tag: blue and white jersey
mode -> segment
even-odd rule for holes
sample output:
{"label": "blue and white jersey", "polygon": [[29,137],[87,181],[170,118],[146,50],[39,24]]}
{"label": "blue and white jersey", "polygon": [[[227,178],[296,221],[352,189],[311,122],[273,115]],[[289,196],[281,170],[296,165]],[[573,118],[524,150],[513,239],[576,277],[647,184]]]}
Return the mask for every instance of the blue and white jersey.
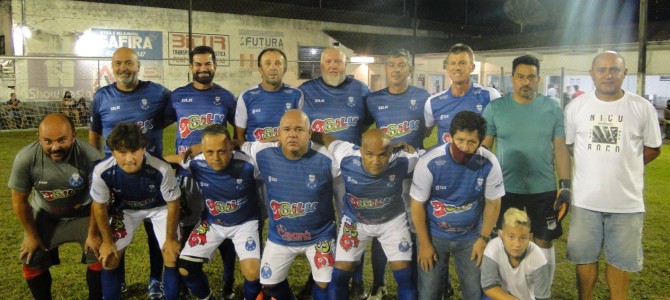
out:
{"label": "blue and white jersey", "polygon": [[[137,124],[145,135],[147,140],[147,151],[157,157],[162,157],[163,137],[163,129],[165,125],[165,115],[166,109],[169,104],[170,91],[158,83],[147,81],[139,81],[137,88],[129,93],[117,89],[114,83],[101,88],[94,95],[91,112],[91,121],[90,130],[106,139],[115,125],[122,122],[132,122]],[[105,144],[104,153],[108,156],[112,153]]]}
{"label": "blue and white jersey", "polygon": [[315,79],[305,82],[299,87],[302,91],[304,96],[304,103],[303,110],[308,116],[311,122],[311,129],[315,132],[322,132],[330,134],[334,136],[338,139],[360,145],[362,133],[372,122],[368,115],[365,105],[365,97],[372,92],[365,84],[358,80],[347,77],[343,83],[336,87],[332,87],[325,84],[321,76]]}
{"label": "blue and white jersey", "polygon": [[173,91],[171,95],[167,115],[170,120],[176,120],[177,124],[176,133],[176,153],[180,154],[187,150],[189,146],[200,143],[203,129],[208,126],[214,124],[221,124],[226,125],[233,122],[235,114],[235,98],[233,94],[219,85],[215,84],[209,89],[205,90],[197,90],[191,83]]}
{"label": "blue and white jersey", "polygon": [[245,91],[239,95],[235,115],[235,126],[245,129],[245,133],[246,141],[256,141],[274,138],[278,136],[278,128],[281,118],[286,111],[294,109],[301,109],[303,105],[303,97],[302,93],[299,89],[283,84],[281,89],[277,91],[266,91],[259,85]]}
{"label": "blue and white jersey", "polygon": [[408,90],[401,94],[395,94],[389,93],[388,88],[382,89],[367,96],[366,104],[367,109],[376,124],[376,127],[383,131],[391,138],[393,142],[404,142],[412,146],[417,149],[424,149],[423,143],[426,129],[424,111],[425,104],[430,95],[425,89],[409,86]]}
{"label": "blue and white jersey", "polygon": [[336,235],[335,218],[333,203],[334,186],[334,178],[340,175],[340,169],[331,155],[323,146],[311,143],[308,152],[301,158],[297,160],[291,160],[285,157],[277,143],[245,142],[241,149],[254,158],[258,170],[266,187],[266,196],[267,210],[269,218],[268,239],[274,243],[287,246],[304,246],[327,240],[334,239]]}
{"label": "blue and white jersey", "polygon": [[485,200],[495,200],[505,195],[501,168],[494,154],[481,146],[467,164],[460,164],[453,160],[448,150],[450,143],[439,146],[421,156],[414,171],[413,181],[410,191],[410,196],[414,199],[421,202],[427,202],[426,207],[427,217],[430,228],[431,234],[442,239],[457,241],[462,241],[475,239],[480,231]]}
{"label": "blue and white jersey", "polygon": [[140,171],[134,174],[128,174],[121,169],[114,157],[110,156],[94,167],[92,182],[90,194],[94,201],[105,204],[109,203],[115,207],[121,209],[140,210],[153,208],[166,205],[166,201],[178,200],[181,193],[170,165],[163,161],[146,153]]}
{"label": "blue and white jersey", "polygon": [[419,153],[410,154],[403,151],[395,152],[390,159],[387,170],[376,176],[369,174],[362,165],[360,149],[357,145],[342,141],[336,141],[331,143],[328,149],[333,155],[335,159],[340,166],[346,192],[343,198],[344,206],[344,214],[357,222],[368,224],[382,224],[406,212],[402,196],[402,181],[410,176],[419,158]]}
{"label": "blue and white jersey", "polygon": [[490,101],[501,97],[500,93],[496,90],[492,88],[482,86],[473,82],[468,92],[464,95],[459,97],[452,95],[451,88],[431,96],[426,102],[424,110],[425,120],[427,129],[437,124],[438,132],[437,141],[438,145],[443,144],[450,140],[450,136],[449,132],[451,121],[457,113],[466,110],[472,111],[482,116],[484,109]]}
{"label": "blue and white jersey", "polygon": [[188,168],[197,184],[205,202],[205,208],[203,217],[208,223],[224,226],[232,226],[241,224],[251,220],[258,220],[259,213],[258,208],[259,207],[255,179],[255,166],[251,157],[241,152],[234,152],[233,157],[228,167],[221,171],[215,171],[207,164],[203,154],[198,155],[182,166]]}

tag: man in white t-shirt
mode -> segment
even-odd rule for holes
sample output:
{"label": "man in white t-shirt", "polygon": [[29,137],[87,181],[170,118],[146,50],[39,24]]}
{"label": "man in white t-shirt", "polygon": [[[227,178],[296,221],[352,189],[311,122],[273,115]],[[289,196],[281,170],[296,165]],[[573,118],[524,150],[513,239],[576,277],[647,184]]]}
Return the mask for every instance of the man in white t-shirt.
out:
{"label": "man in white t-shirt", "polygon": [[598,276],[598,263],[600,252],[604,247],[607,259],[606,275],[611,299],[623,299],[627,297],[629,272],[639,272],[642,268],[642,228],[645,208],[643,198],[644,166],[660,154],[661,136],[654,107],[646,99],[622,90],[621,87],[627,71],[623,57],[614,52],[604,52],[594,58],[590,73],[597,90],[582,95],[572,100],[566,108],[565,115],[566,143],[574,156],[573,185],[573,207],[571,215],[571,229],[568,239],[568,258],[576,264],[579,299],[590,299]]}

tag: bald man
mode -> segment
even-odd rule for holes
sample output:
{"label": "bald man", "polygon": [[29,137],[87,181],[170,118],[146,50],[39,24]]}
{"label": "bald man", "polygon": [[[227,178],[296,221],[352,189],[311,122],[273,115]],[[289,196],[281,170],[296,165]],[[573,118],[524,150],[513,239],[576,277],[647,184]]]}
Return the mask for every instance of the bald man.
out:
{"label": "bald man", "polygon": [[260,273],[261,281],[270,296],[280,300],[293,298],[287,279],[289,268],[296,256],[304,253],[307,257],[316,283],[312,289],[312,296],[314,300],[327,299],[327,286],[330,281],[334,263],[335,215],[333,204],[334,183],[340,174],[340,169],[331,155],[324,147],[310,142],[311,133],[309,119],[301,110],[290,110],[284,114],[280,121],[279,130],[279,143],[245,142],[240,149],[254,159],[256,168],[263,180],[267,190],[267,213],[269,217],[268,238],[262,257]]}
{"label": "bald man", "polygon": [[[84,253],[81,261],[88,264],[86,279],[89,287],[89,299],[102,299],[100,284],[100,273],[101,267],[97,260],[96,255],[101,240],[93,219],[89,217],[91,201],[89,194],[90,185],[88,179],[94,165],[100,158],[99,151],[87,144],[76,140],[74,126],[71,119],[61,114],[49,114],[40,121],[38,131],[38,141],[32,143],[18,152],[14,161],[8,185],[12,192],[12,205],[14,212],[24,231],[24,239],[20,248],[20,253],[24,277],[32,294],[35,299],[52,299],[51,288],[52,278],[48,267],[59,264],[58,246],[68,242],[75,242],[80,244]],[[29,202],[29,196],[32,192],[32,198]]]}
{"label": "bald man", "polygon": [[333,155],[342,172],[346,192],[343,198],[344,208],[337,241],[336,259],[329,291],[330,299],[349,299],[348,282],[352,275],[355,264],[359,262],[369,241],[375,238],[379,240],[388,259],[398,286],[398,299],[417,299],[417,293],[410,266],[412,258],[412,245],[404,203],[402,198],[403,180],[411,176],[419,157],[418,153],[410,153],[392,150],[390,137],[383,131],[378,129],[371,129],[362,135],[362,143],[360,147],[351,143],[337,140],[332,135],[313,133],[314,140],[324,144]]}
{"label": "bald man", "polygon": [[614,52],[605,52],[595,56],[589,73],[597,89],[574,98],[565,109],[566,144],[574,157],[573,182],[573,206],[571,214],[571,228],[568,238],[567,257],[576,265],[579,299],[592,299],[593,290],[598,277],[598,263],[601,250],[605,251],[607,259],[606,276],[610,292],[610,299],[627,299],[629,272],[639,272],[642,268],[642,230],[645,207],[643,198],[644,178],[644,165],[658,157],[662,141],[655,108],[645,99],[621,89],[627,71],[623,57]]}
{"label": "bald man", "polygon": [[[163,135],[163,128],[174,121],[165,119],[167,109],[170,99],[170,91],[161,85],[150,81],[141,81],[138,77],[141,65],[137,54],[133,49],[122,47],[115,51],[112,60],[112,68],[116,82],[101,88],[94,95],[91,113],[91,122],[89,134],[89,142],[97,148],[103,151],[101,139],[106,139],[115,125],[124,122],[133,122],[141,129],[147,140],[146,151],[156,157],[162,157]],[[160,251],[151,225],[145,221],[145,228],[148,236],[150,264],[149,299],[159,299],[163,297],[161,282],[163,264]],[[110,156],[112,151],[105,145],[104,150],[105,156]]]}

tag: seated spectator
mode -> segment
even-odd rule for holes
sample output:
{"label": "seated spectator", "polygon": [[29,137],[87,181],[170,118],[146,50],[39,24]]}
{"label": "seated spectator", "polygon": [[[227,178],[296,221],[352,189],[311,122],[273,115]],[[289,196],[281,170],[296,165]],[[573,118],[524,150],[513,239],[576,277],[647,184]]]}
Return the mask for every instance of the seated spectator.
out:
{"label": "seated spectator", "polygon": [[[21,128],[25,128],[25,123],[26,118],[23,109],[23,105],[20,100],[17,99],[15,93],[11,93],[10,98],[6,103],[7,118],[7,122],[10,129]],[[20,127],[15,126],[15,122],[20,121]]]}
{"label": "seated spectator", "polygon": [[516,208],[510,208],[504,213],[503,225],[496,238],[492,240],[485,248],[483,261],[481,267],[481,284],[485,294],[484,299],[530,299],[550,299],[550,293],[549,272],[546,258],[538,246],[531,241],[532,237],[530,221],[527,213]]}
{"label": "seated spectator", "polygon": [[90,118],[90,111],[88,107],[87,106],[85,97],[80,97],[76,103],[76,106],[77,110],[82,122],[81,125],[87,125]]}
{"label": "seated spectator", "polygon": [[663,121],[665,136],[666,139],[670,139],[670,101],[669,99],[666,103],[666,107],[664,110],[664,117]]}
{"label": "seated spectator", "polygon": [[71,94],[70,91],[66,91],[63,98],[61,102],[61,107],[63,112],[66,116],[70,117],[74,114],[75,119],[74,121],[75,125],[80,125],[79,115],[79,111],[77,107],[77,102],[73,99]]}

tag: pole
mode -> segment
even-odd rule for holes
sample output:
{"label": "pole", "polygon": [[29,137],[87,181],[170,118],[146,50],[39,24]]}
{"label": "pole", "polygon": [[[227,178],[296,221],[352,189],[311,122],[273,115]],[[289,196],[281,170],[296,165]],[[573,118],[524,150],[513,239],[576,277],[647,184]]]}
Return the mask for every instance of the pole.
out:
{"label": "pole", "polygon": [[641,0],[640,4],[638,32],[638,57],[637,80],[637,94],[644,97],[645,93],[646,62],[647,42],[647,20],[648,0]]}

